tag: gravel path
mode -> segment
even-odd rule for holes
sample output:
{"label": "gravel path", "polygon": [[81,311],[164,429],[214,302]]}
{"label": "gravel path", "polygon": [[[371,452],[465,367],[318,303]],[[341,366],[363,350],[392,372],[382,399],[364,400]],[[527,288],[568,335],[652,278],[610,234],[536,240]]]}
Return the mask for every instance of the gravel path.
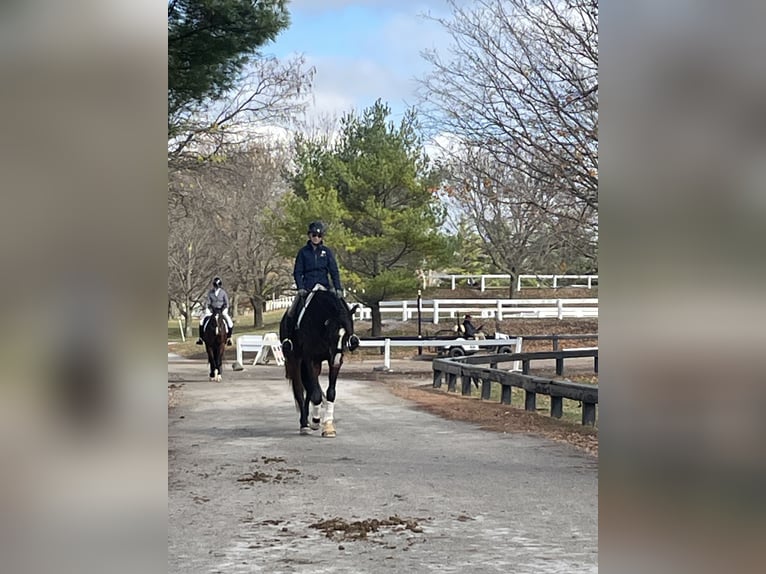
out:
{"label": "gravel path", "polygon": [[354,378],[354,367],[340,373],[336,409],[337,439],[298,435],[298,419],[282,367],[258,365],[241,372],[226,371],[224,383],[208,383],[204,362],[168,359],[168,379],[175,392],[169,415],[169,511],[168,571],[174,573],[377,573],[381,572],[500,573],[570,573],[597,572],[597,460],[568,446],[525,435],[486,432],[471,424],[439,418],[394,395],[378,382]]}

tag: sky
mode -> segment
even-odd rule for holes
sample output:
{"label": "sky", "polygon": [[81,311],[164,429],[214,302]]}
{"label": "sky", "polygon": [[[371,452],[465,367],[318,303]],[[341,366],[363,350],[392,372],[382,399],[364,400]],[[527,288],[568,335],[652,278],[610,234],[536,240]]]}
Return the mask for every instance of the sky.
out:
{"label": "sky", "polygon": [[421,16],[427,13],[434,17],[447,17],[452,13],[446,0],[293,0],[288,4],[291,17],[291,26],[277,37],[276,41],[265,48],[264,52],[283,58],[301,54],[305,57],[308,65],[317,68],[309,116],[333,115],[339,116],[354,109],[359,113],[380,98],[391,107],[393,120],[400,119],[405,110],[417,103],[415,78],[424,76],[429,70],[429,65],[420,54],[425,49],[445,50],[450,43],[441,25]]}

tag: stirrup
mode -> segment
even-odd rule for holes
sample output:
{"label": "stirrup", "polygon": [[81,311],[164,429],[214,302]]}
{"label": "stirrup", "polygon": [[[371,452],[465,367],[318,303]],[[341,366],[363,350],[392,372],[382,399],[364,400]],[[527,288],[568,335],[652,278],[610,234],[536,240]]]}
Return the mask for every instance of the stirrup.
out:
{"label": "stirrup", "polygon": [[284,351],[290,352],[293,350],[293,346],[292,342],[289,338],[285,338],[281,343],[282,349]]}

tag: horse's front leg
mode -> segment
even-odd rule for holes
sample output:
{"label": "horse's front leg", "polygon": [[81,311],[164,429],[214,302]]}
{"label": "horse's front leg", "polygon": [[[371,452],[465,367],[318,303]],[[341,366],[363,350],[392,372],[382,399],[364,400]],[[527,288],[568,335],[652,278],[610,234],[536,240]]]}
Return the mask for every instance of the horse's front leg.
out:
{"label": "horse's front leg", "polygon": [[313,390],[312,395],[310,398],[311,404],[311,421],[310,426],[312,430],[316,430],[320,429],[322,400],[321,385],[319,379],[321,372],[321,362],[317,363],[312,363],[314,379],[316,381],[316,385]]}
{"label": "horse's front leg", "polygon": [[209,377],[210,381],[214,381],[215,360],[212,348],[207,350],[209,369]]}
{"label": "horse's front leg", "polygon": [[322,436],[332,438],[336,437],[336,430],[334,424],[334,404],[336,396],[336,384],[338,376],[343,360],[343,355],[339,352],[333,358],[333,362],[330,366],[328,376],[329,383],[326,394],[325,411],[324,423]]}

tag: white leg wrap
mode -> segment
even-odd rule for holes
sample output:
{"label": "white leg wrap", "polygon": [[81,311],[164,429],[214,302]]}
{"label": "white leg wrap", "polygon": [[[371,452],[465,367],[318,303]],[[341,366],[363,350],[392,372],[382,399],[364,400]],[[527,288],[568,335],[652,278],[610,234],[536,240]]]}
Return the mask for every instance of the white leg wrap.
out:
{"label": "white leg wrap", "polygon": [[334,403],[332,402],[327,401],[325,404],[325,422],[330,421],[332,421],[334,417]]}

